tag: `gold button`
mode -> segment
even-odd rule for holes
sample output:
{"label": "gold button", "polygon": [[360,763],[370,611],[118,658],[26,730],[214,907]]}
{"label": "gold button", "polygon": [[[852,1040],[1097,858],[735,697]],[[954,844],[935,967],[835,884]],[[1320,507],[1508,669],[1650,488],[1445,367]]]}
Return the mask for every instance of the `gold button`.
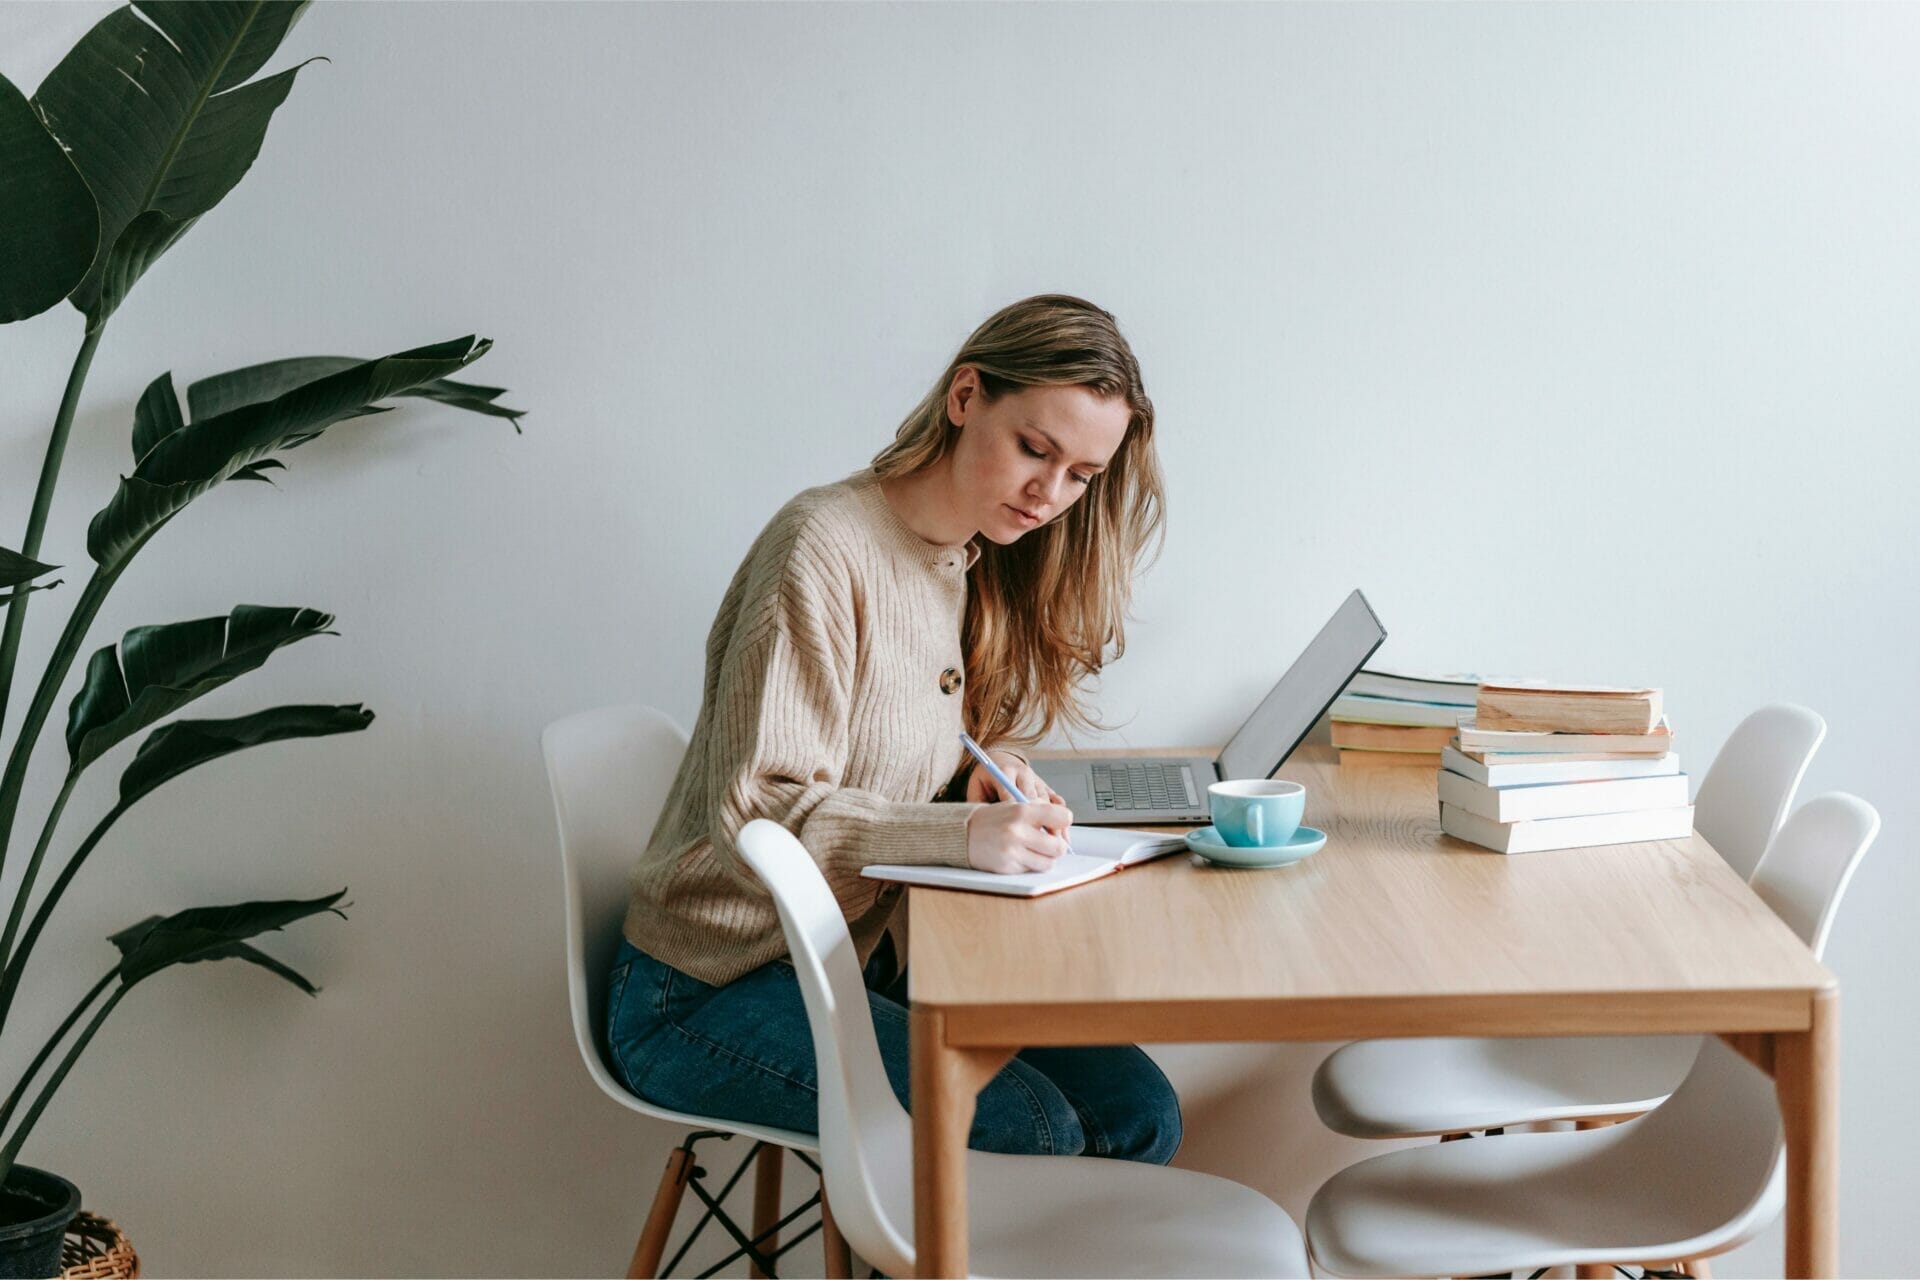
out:
{"label": "gold button", "polygon": [[940,686],[943,693],[950,695],[958,691],[962,684],[962,676],[959,670],[949,667],[942,672],[940,678]]}

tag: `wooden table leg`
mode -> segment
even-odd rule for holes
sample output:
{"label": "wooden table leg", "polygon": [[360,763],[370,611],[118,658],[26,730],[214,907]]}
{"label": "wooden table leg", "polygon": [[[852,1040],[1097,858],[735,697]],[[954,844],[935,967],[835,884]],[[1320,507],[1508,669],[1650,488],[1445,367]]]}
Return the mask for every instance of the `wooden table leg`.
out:
{"label": "wooden table leg", "polygon": [[1829,1277],[1838,1275],[1838,993],[1830,988],[1814,995],[1810,1030],[1774,1033],[1774,1076],[1781,1109],[1786,1151],[1787,1185],[1785,1271],[1787,1277]]}
{"label": "wooden table leg", "polygon": [[966,1153],[978,1092],[1013,1055],[1013,1050],[956,1048],[946,1044],[944,1015],[937,1009],[915,1004],[911,1012],[911,1110],[914,1145],[915,1271],[919,1277],[965,1277],[968,1265]]}

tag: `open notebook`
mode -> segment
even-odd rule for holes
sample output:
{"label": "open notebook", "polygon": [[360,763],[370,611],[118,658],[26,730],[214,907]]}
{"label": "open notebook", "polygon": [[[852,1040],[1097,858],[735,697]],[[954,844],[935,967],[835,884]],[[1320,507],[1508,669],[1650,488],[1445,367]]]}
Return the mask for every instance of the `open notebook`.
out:
{"label": "open notebook", "polygon": [[1186,849],[1181,835],[1118,828],[1074,826],[1069,837],[1070,849],[1047,871],[1005,874],[945,866],[881,864],[865,867],[862,874],[868,878],[1021,897],[1035,897],[1083,884],[1133,865]]}

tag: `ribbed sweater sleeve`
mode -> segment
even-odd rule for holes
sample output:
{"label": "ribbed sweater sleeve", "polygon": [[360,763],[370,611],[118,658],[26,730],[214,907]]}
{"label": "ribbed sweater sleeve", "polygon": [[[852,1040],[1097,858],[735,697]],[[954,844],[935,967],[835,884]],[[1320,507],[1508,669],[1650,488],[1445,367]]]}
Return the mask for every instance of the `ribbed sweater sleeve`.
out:
{"label": "ribbed sweater sleeve", "polygon": [[[741,827],[755,818],[769,818],[792,830],[830,877],[856,875],[867,865],[887,863],[967,865],[967,821],[977,805],[898,800],[848,783],[856,656],[853,622],[845,607],[852,585],[818,560],[796,554],[790,559],[766,608],[722,667],[717,695],[724,712],[709,750],[710,832],[731,853]],[[739,873],[758,885],[734,854]]]}
{"label": "ribbed sweater sleeve", "polygon": [[897,912],[902,887],[862,877],[861,869],[874,863],[966,864],[966,829],[975,804],[938,802],[961,764],[964,697],[960,629],[974,547],[927,543],[892,512],[870,471],[805,492],[783,507],[758,537],[727,588],[708,638],[701,704],[686,754],[631,878],[633,892],[622,931],[635,946],[702,982],[721,985],[785,954],[784,939],[769,895],[737,852],[738,831],[751,820],[769,818],[792,830],[822,868],[863,961]]}

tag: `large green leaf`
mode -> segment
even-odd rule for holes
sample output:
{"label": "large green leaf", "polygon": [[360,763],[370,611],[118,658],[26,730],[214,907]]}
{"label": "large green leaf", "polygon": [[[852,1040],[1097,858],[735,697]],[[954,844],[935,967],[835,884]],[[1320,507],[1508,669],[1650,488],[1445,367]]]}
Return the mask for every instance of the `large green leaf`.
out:
{"label": "large green leaf", "polygon": [[99,235],[98,216],[91,193],[69,156],[48,132],[26,97],[6,77],[0,75],[0,323],[9,323],[41,313],[68,295],[86,274],[95,254]]}
{"label": "large green leaf", "polygon": [[[33,100],[46,127],[63,144],[98,205],[100,251],[70,297],[95,322],[111,311],[137,276],[195,219],[219,202],[256,158],[271,118],[291,87],[297,67],[250,84],[244,83],[266,63],[305,7],[305,0],[140,0],[110,13],[89,31],[42,83]],[[162,216],[129,238],[124,233],[149,210]]]}
{"label": "large green leaf", "polygon": [[[124,985],[132,985],[172,965],[230,958],[254,959],[259,953],[241,946],[250,938],[326,911],[347,918],[335,905],[345,895],[346,889],[312,900],[255,901],[227,906],[193,908],[165,917],[150,917],[110,937],[122,954],[118,972]],[[276,962],[268,967],[312,993],[313,986]]]}
{"label": "large green leaf", "polygon": [[334,616],[308,609],[241,605],[226,616],[135,628],[126,633],[119,646],[106,645],[92,655],[83,686],[72,701],[66,735],[74,771],[78,771],[122,740],[238,676],[261,666],[277,648],[327,631]]}
{"label": "large green leaf", "polygon": [[113,569],[164,523],[202,493],[269,454],[311,440],[336,422],[382,410],[375,402],[440,379],[485,355],[492,342],[470,336],[356,364],[290,388],[272,398],[245,404],[157,437],[105,508],[95,515],[89,529],[88,551],[103,568]]}
{"label": "large green leaf", "polygon": [[174,389],[171,371],[158,376],[146,389],[137,404],[132,435],[132,448],[135,464],[161,439],[184,426],[177,394]]}
{"label": "large green leaf", "polygon": [[248,716],[221,720],[180,720],[158,728],[142,744],[120,780],[120,807],[129,806],[167,781],[195,767],[243,749],[276,741],[362,731],[374,720],[374,713],[358,704],[344,705],[288,705],[271,708]]}
{"label": "large green leaf", "polygon": [[0,546],[0,587],[14,586],[52,571],[56,566],[48,565]]}
{"label": "large green leaf", "polygon": [[[189,386],[187,394],[190,412],[196,422],[254,403],[270,399],[303,384],[361,363],[357,357],[309,356],[262,363],[206,378]],[[493,403],[506,389],[438,379],[394,393],[398,395],[418,396],[489,415],[515,420],[525,412]]]}
{"label": "large green leaf", "polygon": [[0,604],[4,604],[17,597],[60,585],[60,580],[32,585],[21,585],[58,567],[44,564],[0,546],[0,588],[17,587],[12,591],[0,591]]}
{"label": "large green leaf", "polygon": [[197,222],[198,218],[174,219],[157,210],[148,210],[137,217],[124,228],[106,253],[98,287],[100,291],[96,309],[100,316],[112,315],[145,271]]}

